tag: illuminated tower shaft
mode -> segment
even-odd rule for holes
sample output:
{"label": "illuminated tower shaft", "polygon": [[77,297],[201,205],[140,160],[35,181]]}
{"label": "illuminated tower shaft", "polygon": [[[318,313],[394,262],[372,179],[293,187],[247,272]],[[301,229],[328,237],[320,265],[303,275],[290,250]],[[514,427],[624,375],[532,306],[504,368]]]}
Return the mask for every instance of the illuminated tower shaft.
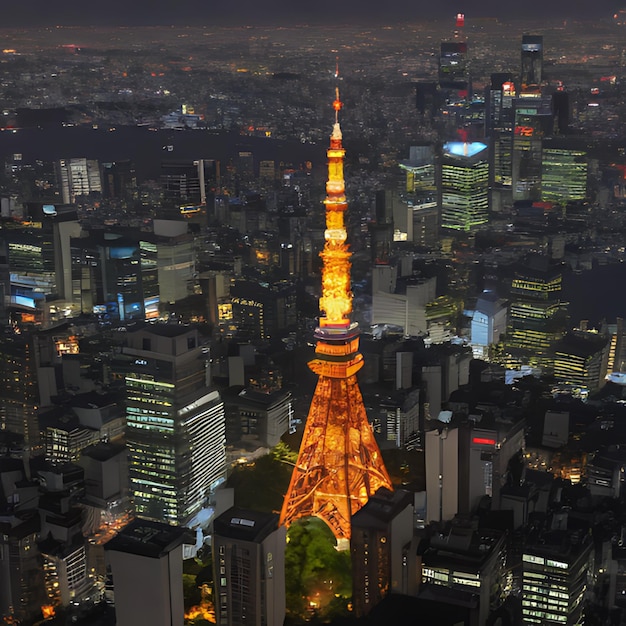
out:
{"label": "illuminated tower shaft", "polygon": [[337,539],[349,539],[351,518],[381,486],[393,489],[367,417],[356,375],[363,364],[363,358],[359,351],[358,324],[350,322],[349,315],[352,309],[352,296],[350,286],[350,253],[346,243],[347,235],[344,223],[344,213],[347,208],[343,172],[344,151],[341,131],[337,116],[342,105],[338,93],[333,104],[336,116],[328,152],[328,180],[326,186],[326,227],[324,248],[320,255],[323,261],[322,278],[322,294],[319,305],[322,316],[316,334],[316,358],[308,365],[319,377],[309,412],[298,458],[282,508],[281,524],[288,525],[300,518],[314,516],[321,518],[328,524]]}

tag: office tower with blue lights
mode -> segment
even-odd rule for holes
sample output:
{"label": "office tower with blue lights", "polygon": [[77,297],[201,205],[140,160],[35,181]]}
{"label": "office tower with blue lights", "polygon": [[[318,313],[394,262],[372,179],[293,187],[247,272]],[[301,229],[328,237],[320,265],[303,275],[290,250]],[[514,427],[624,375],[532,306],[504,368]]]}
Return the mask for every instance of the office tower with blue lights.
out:
{"label": "office tower with blue lights", "polygon": [[447,142],[443,147],[441,171],[441,228],[465,232],[471,231],[488,221],[489,201],[489,171],[488,148],[486,144],[479,142]]}
{"label": "office tower with blue lights", "polygon": [[127,331],[127,342],[119,367],[125,370],[127,437],[130,485],[136,511],[139,516],[176,525],[186,525],[204,507],[209,490],[221,482],[225,475],[225,428],[224,405],[218,392],[208,387],[208,361],[207,348],[201,344],[197,329],[179,324],[146,324]]}

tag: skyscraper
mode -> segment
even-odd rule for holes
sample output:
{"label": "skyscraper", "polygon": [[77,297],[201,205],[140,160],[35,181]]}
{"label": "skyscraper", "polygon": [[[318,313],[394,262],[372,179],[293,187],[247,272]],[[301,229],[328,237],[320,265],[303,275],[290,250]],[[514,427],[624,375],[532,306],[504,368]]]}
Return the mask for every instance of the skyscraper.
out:
{"label": "skyscraper", "polygon": [[573,149],[548,146],[544,145],[543,154],[542,183],[542,200],[563,203],[574,200],[584,200],[587,195],[587,184],[588,170],[587,155],[585,151]]}
{"label": "skyscraper", "polygon": [[347,208],[343,170],[344,151],[338,114],[342,106],[338,90],[334,103],[335,121],[328,151],[328,178],[326,186],[326,220],[325,243],[321,256],[323,263],[320,325],[316,331],[316,358],[308,365],[319,377],[307,420],[299,454],[281,512],[281,524],[289,525],[300,517],[317,516],[327,523],[338,540],[349,540],[351,518],[380,487],[392,488],[389,478],[367,417],[356,375],[363,364],[363,357],[358,351],[358,325],[348,319],[353,305],[350,287],[350,253],[346,243],[347,233],[344,224],[344,214]]}
{"label": "skyscraper", "polygon": [[537,35],[523,35],[521,47],[521,74],[520,78],[522,92],[535,91],[539,91],[543,78],[543,36]]}
{"label": "skyscraper", "polygon": [[71,159],[62,159],[56,162],[56,167],[59,186],[64,204],[74,203],[77,197],[102,192],[102,184],[99,166],[97,161],[84,158],[73,158]]}
{"label": "skyscraper", "polygon": [[488,221],[489,198],[488,193],[489,173],[488,150],[485,144],[478,142],[449,142],[444,145],[441,173],[441,197],[442,207],[441,224],[443,228],[464,231],[469,231]]}
{"label": "skyscraper", "polygon": [[278,526],[278,515],[232,507],[214,520],[213,551],[214,577],[216,586],[216,619],[219,626],[233,626],[244,624],[255,626],[282,626],[285,616],[285,577],[284,572],[285,528]]}
{"label": "skyscraper", "polygon": [[542,139],[551,132],[553,125],[553,118],[551,102],[550,98],[528,97],[522,97],[514,100],[514,121],[512,145],[512,194],[513,200],[529,200],[536,201],[541,199],[542,165]]}
{"label": "skyscraper", "polygon": [[353,518],[351,544],[351,550],[353,573],[353,605],[357,616],[364,615],[385,596],[391,593],[414,594],[417,586],[416,561],[410,555],[416,551],[413,542],[413,506],[414,494],[400,489],[393,493],[381,488]]}
{"label": "skyscraper", "polygon": [[127,443],[129,450],[129,469],[130,483],[137,513],[143,517],[174,524],[185,524],[203,507],[210,488],[225,475],[225,429],[224,408],[219,393],[208,388],[205,359],[196,329],[177,324],[152,324],[127,333],[128,345],[123,352],[129,359],[125,376],[127,407]]}
{"label": "skyscraper", "polygon": [[533,365],[552,365],[551,348],[565,333],[565,309],[559,298],[562,280],[562,272],[560,266],[552,265],[546,257],[531,256],[516,270],[511,286],[512,301],[509,310],[509,316],[505,342],[507,357],[513,365],[521,359]]}

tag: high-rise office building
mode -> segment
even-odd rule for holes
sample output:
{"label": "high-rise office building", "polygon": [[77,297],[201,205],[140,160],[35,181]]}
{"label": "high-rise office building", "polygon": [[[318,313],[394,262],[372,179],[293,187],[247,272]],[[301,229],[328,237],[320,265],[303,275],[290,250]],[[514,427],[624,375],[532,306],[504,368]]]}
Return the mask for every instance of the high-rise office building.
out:
{"label": "high-rise office building", "polygon": [[544,142],[543,155],[543,162],[541,188],[542,194],[542,200],[566,204],[567,202],[584,200],[587,196],[587,185],[588,165],[586,152],[581,150],[552,147],[547,147]]}
{"label": "high-rise office building", "polygon": [[61,192],[62,200],[64,204],[72,204],[76,202],[77,197],[83,196],[87,196],[92,193],[102,193],[102,183],[99,165],[97,161],[84,158],[73,158],[71,159],[62,159],[56,162],[56,167],[58,182]]}
{"label": "high-rise office building", "polygon": [[125,374],[130,485],[137,513],[143,517],[175,524],[185,524],[204,506],[209,490],[221,481],[225,474],[225,423],[223,403],[218,392],[208,387],[205,349],[200,343],[197,329],[177,324],[145,324],[127,332],[127,346],[123,350]]}
{"label": "high-rise office building", "polygon": [[239,626],[243,624],[254,626],[282,626],[285,618],[285,584],[284,561],[286,531],[284,526],[278,526],[278,515],[232,507],[213,521],[213,557],[215,588],[216,623],[220,626]]}
{"label": "high-rise office building", "polygon": [[135,236],[124,233],[91,231],[88,236],[71,239],[71,251],[72,301],[85,313],[96,313],[123,321],[151,319],[158,317],[160,303],[171,304],[187,298],[193,293],[196,252],[192,235],[187,235],[187,225],[184,221],[154,220],[154,232]]}
{"label": "high-rise office building", "polygon": [[24,332],[11,328],[4,328],[0,343],[0,429],[20,434],[24,437],[24,441],[31,454],[43,453],[37,416],[39,404],[38,369],[39,363],[34,334],[30,332]]}
{"label": "high-rise office building", "polygon": [[595,390],[604,385],[607,372],[607,366],[609,354],[609,338],[596,333],[579,331],[566,334],[554,347],[554,373],[555,379],[585,393]]}
{"label": "high-rise office building", "polygon": [[490,179],[491,195],[491,210],[495,212],[501,211],[501,207],[510,205],[510,199],[512,179],[513,102],[517,92],[512,73],[493,73],[490,83],[485,89],[485,137],[491,138],[491,175]]}
{"label": "high-rise office building", "polygon": [[70,243],[70,237],[78,237],[81,231],[77,218],[76,211],[68,207],[59,207],[50,204],[28,203],[24,222],[19,227],[7,230],[4,237],[8,270],[0,279],[4,282],[3,289],[6,296],[5,302],[12,310],[22,313],[22,318],[39,310],[38,321],[43,317],[42,313],[48,314],[49,307],[45,306],[46,297],[51,296],[70,302],[72,293]]}
{"label": "high-rise office building", "polygon": [[442,89],[454,90],[467,92],[469,80],[468,61],[468,47],[466,42],[453,41],[455,42],[442,42],[440,48],[439,68],[438,72],[439,84]]}
{"label": "high-rise office building", "polygon": [[541,199],[542,165],[542,156],[543,138],[551,133],[553,128],[553,119],[551,102],[549,98],[536,98],[520,97],[514,101],[514,114],[512,148],[512,196],[514,201],[521,200],[527,200],[536,201]]}
{"label": "high-rise office building", "polygon": [[422,583],[419,594],[432,600],[438,600],[447,604],[456,604],[470,608],[470,619],[464,623],[473,624],[487,624],[489,615],[502,604],[504,597],[506,550],[505,536],[501,532],[484,529],[475,530],[453,525],[447,534],[435,533],[421,556],[421,577]]}
{"label": "high-rise office building", "polygon": [[411,595],[416,591],[417,576],[415,571],[416,561],[413,555],[415,548],[412,541],[414,521],[413,493],[402,490],[392,492],[380,488],[352,518],[352,532],[350,544],[353,573],[353,596],[352,600],[356,616],[363,616],[384,597],[391,593]]}
{"label": "high-rise office building", "polygon": [[489,347],[497,344],[506,330],[507,310],[506,301],[499,298],[495,291],[485,290],[478,298],[474,309],[471,313],[471,344],[475,358],[489,359]]}
{"label": "high-rise office building", "polygon": [[294,283],[286,281],[281,281],[271,284],[242,279],[234,280],[230,290],[232,309],[232,321],[237,330],[238,336],[248,340],[261,341],[266,341],[286,333],[289,329],[294,330],[297,324],[296,301],[296,292]]}
{"label": "high-rise office building", "polygon": [[485,137],[491,137],[495,129],[511,128],[512,118],[512,105],[516,92],[513,76],[511,73],[495,73],[491,75],[489,84],[485,89]]}
{"label": "high-rise office building", "polygon": [[409,160],[404,160],[399,163],[400,168],[406,173],[406,187],[403,200],[397,203],[398,209],[406,212],[406,227],[407,241],[411,241],[420,246],[435,246],[438,241],[438,215],[435,149],[433,145],[422,145],[420,146],[410,146]]}
{"label": "high-rise office building", "polygon": [[326,185],[326,219],[325,244],[322,253],[322,296],[319,302],[321,312],[320,325],[316,332],[316,358],[308,365],[319,377],[312,401],[298,457],[281,512],[281,524],[288,525],[303,517],[318,516],[328,524],[336,538],[344,543],[349,540],[351,518],[380,487],[393,488],[368,420],[356,374],[363,364],[363,357],[358,351],[358,325],[350,322],[349,315],[352,309],[352,296],[350,282],[350,253],[346,244],[347,234],[344,222],[344,214],[347,208],[343,170],[344,151],[338,113],[342,106],[338,91],[334,103],[335,121],[328,151],[328,179]]}
{"label": "high-rise office building", "polygon": [[589,578],[592,572],[593,544],[590,534],[578,532],[569,533],[563,529],[545,533],[534,540],[528,539],[523,547],[522,560],[523,573],[522,606],[524,624],[562,624],[566,626],[574,626],[582,623],[583,611],[583,601],[590,582]]}
{"label": "high-rise office building", "polygon": [[479,142],[449,142],[444,144],[441,171],[441,224],[442,228],[468,232],[488,222],[489,198],[489,165],[487,145]]}
{"label": "high-rise office building", "polygon": [[[32,514],[38,503],[39,493],[39,483],[31,478],[23,458],[12,458],[7,455],[7,446],[0,457],[0,481],[2,496],[0,503],[0,618],[5,624],[30,623],[40,619],[42,605],[46,604],[46,600],[40,554],[37,543],[41,529],[40,516]],[[19,439],[5,437],[5,442],[19,451],[20,445]],[[21,449],[17,455],[22,456]]]}
{"label": "high-rise office building", "polygon": [[506,351],[513,364],[521,358],[532,365],[548,365],[552,364],[551,349],[555,342],[563,336],[565,331],[564,307],[559,298],[562,280],[562,272],[560,266],[551,263],[547,257],[533,256],[528,258],[524,264],[519,266],[512,281],[508,323],[505,341]]}
{"label": "high-rise office building", "polygon": [[102,191],[103,197],[119,199],[129,201],[138,197],[136,172],[134,164],[129,160],[118,161],[102,163],[101,169],[102,179]]}
{"label": "high-rise office building", "polygon": [[539,92],[543,79],[543,36],[537,35],[523,35],[521,46],[521,69],[520,80],[522,92]]}
{"label": "high-rise office building", "polygon": [[160,180],[163,191],[164,201],[178,205],[205,205],[212,186],[219,184],[220,174],[219,162],[214,160],[201,159],[190,161],[166,161],[162,163]]}

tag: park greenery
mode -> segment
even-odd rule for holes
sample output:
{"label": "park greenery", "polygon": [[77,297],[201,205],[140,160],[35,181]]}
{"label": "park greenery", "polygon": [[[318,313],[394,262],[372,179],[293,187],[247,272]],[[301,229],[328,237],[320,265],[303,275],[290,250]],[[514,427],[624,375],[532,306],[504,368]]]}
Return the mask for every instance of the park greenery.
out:
{"label": "park greenery", "polygon": [[352,583],[350,551],[337,551],[335,538],[327,525],[318,518],[306,518],[291,525],[288,530],[285,557],[286,600],[288,623],[295,624],[314,619],[324,622],[348,614],[352,591]]}

